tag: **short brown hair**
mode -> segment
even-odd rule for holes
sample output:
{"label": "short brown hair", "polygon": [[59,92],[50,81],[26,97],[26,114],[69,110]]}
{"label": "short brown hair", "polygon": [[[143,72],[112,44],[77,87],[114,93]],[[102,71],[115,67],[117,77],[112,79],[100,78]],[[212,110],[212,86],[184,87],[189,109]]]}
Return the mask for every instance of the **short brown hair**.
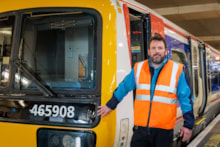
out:
{"label": "short brown hair", "polygon": [[150,45],[153,40],[162,41],[163,41],[165,48],[166,50],[167,46],[166,42],[164,38],[164,36],[163,38],[160,34],[156,33],[150,38],[149,42],[148,49],[150,49]]}

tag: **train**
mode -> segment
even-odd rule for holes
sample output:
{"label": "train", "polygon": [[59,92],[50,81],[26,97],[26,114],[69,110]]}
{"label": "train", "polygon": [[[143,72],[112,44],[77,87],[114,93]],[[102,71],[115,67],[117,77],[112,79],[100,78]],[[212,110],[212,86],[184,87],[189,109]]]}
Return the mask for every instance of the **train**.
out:
{"label": "train", "polygon": [[[195,36],[171,22],[148,7],[132,0],[53,0],[22,0],[16,1],[6,0],[1,2],[0,9],[0,128],[0,147],[106,147],[129,147],[132,135],[133,119],[134,91],[129,93],[111,114],[103,118],[97,115],[98,106],[103,105],[110,99],[114,90],[117,86],[131,70],[135,62],[141,61],[148,58],[147,50],[149,38],[156,33],[162,35],[167,42],[168,58],[183,64],[187,81],[193,94],[195,122],[192,139],[208,125],[220,111],[220,52]],[[183,118],[180,107],[178,106],[173,142],[175,146],[183,144],[179,140],[179,131],[183,124]]]}

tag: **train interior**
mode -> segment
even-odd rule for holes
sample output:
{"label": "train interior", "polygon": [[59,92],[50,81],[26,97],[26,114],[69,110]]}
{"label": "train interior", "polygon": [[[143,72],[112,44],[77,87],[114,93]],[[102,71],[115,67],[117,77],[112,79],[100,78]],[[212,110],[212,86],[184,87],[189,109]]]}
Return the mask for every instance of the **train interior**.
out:
{"label": "train interior", "polygon": [[[50,88],[55,89],[95,89],[96,67],[96,46],[95,42],[96,36],[96,23],[94,18],[95,17],[81,12],[76,12],[73,14],[68,14],[70,13],[55,15],[58,13],[44,14],[39,14],[33,15],[28,14],[24,16],[23,26],[22,33],[22,37],[23,46],[19,50],[22,54],[21,59],[19,64],[26,65],[28,69],[32,71],[35,75],[37,74]],[[22,88],[36,88],[36,85],[32,82],[26,82],[22,84]],[[17,81],[17,85],[14,87],[19,87],[19,81]],[[19,71],[19,65],[18,68]]]}

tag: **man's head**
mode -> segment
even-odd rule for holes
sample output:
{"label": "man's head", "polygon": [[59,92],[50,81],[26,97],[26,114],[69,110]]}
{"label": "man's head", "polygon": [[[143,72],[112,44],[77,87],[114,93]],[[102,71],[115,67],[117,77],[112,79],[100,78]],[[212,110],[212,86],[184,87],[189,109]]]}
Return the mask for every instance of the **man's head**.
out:
{"label": "man's head", "polygon": [[150,39],[149,43],[148,52],[148,54],[151,60],[151,64],[156,67],[159,67],[162,62],[164,61],[167,54],[167,47],[166,42],[164,38],[158,34],[156,34]]}

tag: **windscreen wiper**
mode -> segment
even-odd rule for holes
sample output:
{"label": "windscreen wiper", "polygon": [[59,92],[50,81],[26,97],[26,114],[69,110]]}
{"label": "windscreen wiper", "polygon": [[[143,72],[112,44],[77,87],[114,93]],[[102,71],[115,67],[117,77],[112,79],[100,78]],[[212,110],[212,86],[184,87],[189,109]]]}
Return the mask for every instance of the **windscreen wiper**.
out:
{"label": "windscreen wiper", "polygon": [[24,63],[19,61],[18,59],[15,64],[16,64],[16,65],[22,73],[23,73],[35,83],[38,88],[43,94],[44,96],[49,97],[56,97],[56,94],[52,91],[50,87],[46,85],[46,83],[42,80],[38,74],[34,72],[31,68],[27,66],[28,65]]}
{"label": "windscreen wiper", "polygon": [[[28,66],[22,59],[23,42],[23,38],[21,38],[19,49],[18,59],[15,64],[18,68],[18,73],[20,77],[21,75],[21,71],[22,72],[34,82],[38,88],[43,94],[44,96],[49,97],[56,97],[57,95],[52,91],[50,87],[46,85],[46,84],[40,77],[36,72],[34,72],[32,68],[28,67]],[[19,87],[20,90],[21,84],[21,77],[20,78],[18,87]]]}

